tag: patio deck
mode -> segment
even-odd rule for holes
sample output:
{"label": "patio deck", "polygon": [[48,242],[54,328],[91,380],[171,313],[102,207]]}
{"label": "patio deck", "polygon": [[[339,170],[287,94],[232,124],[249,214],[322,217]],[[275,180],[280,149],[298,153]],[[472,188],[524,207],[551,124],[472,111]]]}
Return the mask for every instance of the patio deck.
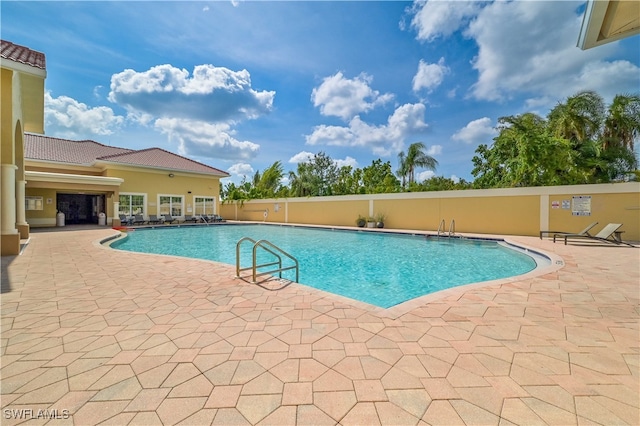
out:
{"label": "patio deck", "polygon": [[268,424],[279,425],[472,424],[505,425],[640,424],[640,250],[636,248],[587,244],[566,245],[528,237],[514,237],[510,239],[561,257],[565,265],[553,272],[485,285],[464,287],[433,296],[400,310],[384,311],[296,284],[256,286],[234,278],[234,267],[202,261],[122,252],[103,248],[96,242],[113,234],[113,229],[38,230],[21,256],[2,258],[1,384],[2,424],[35,423],[88,425],[93,424]]}

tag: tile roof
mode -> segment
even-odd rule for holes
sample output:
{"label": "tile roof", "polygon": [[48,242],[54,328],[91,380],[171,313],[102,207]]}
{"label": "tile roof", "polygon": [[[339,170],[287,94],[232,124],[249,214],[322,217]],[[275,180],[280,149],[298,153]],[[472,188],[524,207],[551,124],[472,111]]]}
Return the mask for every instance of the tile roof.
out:
{"label": "tile roof", "polygon": [[0,40],[0,57],[9,60],[45,70],[46,68],[45,54],[43,53],[32,50],[27,47],[15,44],[5,40]]}
{"label": "tile roof", "polygon": [[229,176],[226,172],[209,166],[170,152],[160,148],[150,148],[146,149],[114,154],[109,156],[104,156],[98,159],[103,161],[159,168],[172,169],[185,171]]}
{"label": "tile roof", "polygon": [[75,141],[50,137],[42,135],[29,133],[25,133],[24,154],[25,159],[59,162],[85,165],[90,166],[100,157],[132,151],[133,150],[108,146],[92,141]]}
{"label": "tile roof", "polygon": [[221,170],[159,148],[153,148],[138,150],[108,146],[91,140],[74,141],[25,132],[24,155],[25,159],[75,164],[90,166],[99,162],[116,163],[151,168],[157,168],[222,176],[229,176],[229,174]]}

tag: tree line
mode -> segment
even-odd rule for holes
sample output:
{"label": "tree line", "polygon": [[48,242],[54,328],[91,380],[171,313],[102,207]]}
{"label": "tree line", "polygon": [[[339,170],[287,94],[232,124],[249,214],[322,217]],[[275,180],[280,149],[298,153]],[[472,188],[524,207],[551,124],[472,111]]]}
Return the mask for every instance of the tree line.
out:
{"label": "tree line", "polygon": [[412,143],[406,151],[399,154],[395,174],[390,161],[375,160],[368,166],[357,168],[347,165],[339,167],[336,161],[323,152],[319,152],[307,161],[298,163],[296,171],[285,172],[281,162],[277,161],[263,171],[258,171],[249,179],[245,178],[238,184],[231,182],[221,187],[221,197],[225,200],[233,200],[363,194],[513,187],[563,185],[612,182],[627,179],[630,173],[637,175],[638,160],[634,151],[634,142],[640,134],[640,95],[617,95],[607,108],[601,96],[592,91],[583,91],[558,103],[545,118],[530,112],[519,115],[498,118],[498,134],[491,145],[483,144],[479,145],[472,160],[474,181],[470,182],[435,176],[420,182],[416,182],[416,170],[421,169],[436,171],[438,161],[426,153],[426,146],[421,142]]}

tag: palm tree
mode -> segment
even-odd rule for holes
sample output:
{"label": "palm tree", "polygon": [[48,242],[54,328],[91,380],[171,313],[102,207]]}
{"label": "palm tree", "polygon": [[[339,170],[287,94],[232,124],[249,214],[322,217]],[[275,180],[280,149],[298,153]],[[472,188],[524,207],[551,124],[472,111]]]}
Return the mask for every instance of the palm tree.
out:
{"label": "palm tree", "polygon": [[404,190],[406,184],[410,185],[415,182],[415,169],[419,167],[434,171],[438,163],[436,159],[430,156],[425,153],[426,146],[421,142],[417,142],[410,145],[406,153],[402,152],[398,155],[399,163],[398,176],[402,178],[402,185]]}
{"label": "palm tree", "polygon": [[640,95],[616,95],[609,107],[607,116],[605,120],[604,128],[603,141],[604,149],[614,146],[621,146],[633,151],[634,149],[634,140],[640,136]]}
{"label": "palm tree", "polygon": [[590,140],[597,139],[603,122],[605,109],[602,97],[595,92],[591,91],[582,91],[568,98],[565,103],[560,103],[552,109],[548,116],[549,126],[554,136],[564,138],[571,141],[574,146],[578,146]]}
{"label": "palm tree", "polygon": [[281,161],[277,161],[269,167],[265,169],[256,185],[264,198],[273,197],[279,190],[284,173]]}

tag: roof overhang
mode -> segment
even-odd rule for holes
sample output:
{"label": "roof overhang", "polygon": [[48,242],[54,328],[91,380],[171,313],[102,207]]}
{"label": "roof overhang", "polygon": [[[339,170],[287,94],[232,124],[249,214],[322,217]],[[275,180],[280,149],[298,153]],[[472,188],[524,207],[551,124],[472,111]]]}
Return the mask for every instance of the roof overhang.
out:
{"label": "roof overhang", "polygon": [[584,50],[635,35],[640,33],[640,2],[637,0],[588,0],[578,41],[578,47]]}
{"label": "roof overhang", "polygon": [[27,182],[27,188],[48,188],[105,192],[111,192],[118,191],[120,186],[124,181],[124,179],[113,177],[94,176],[70,174],[29,171],[25,171],[25,178]]}

